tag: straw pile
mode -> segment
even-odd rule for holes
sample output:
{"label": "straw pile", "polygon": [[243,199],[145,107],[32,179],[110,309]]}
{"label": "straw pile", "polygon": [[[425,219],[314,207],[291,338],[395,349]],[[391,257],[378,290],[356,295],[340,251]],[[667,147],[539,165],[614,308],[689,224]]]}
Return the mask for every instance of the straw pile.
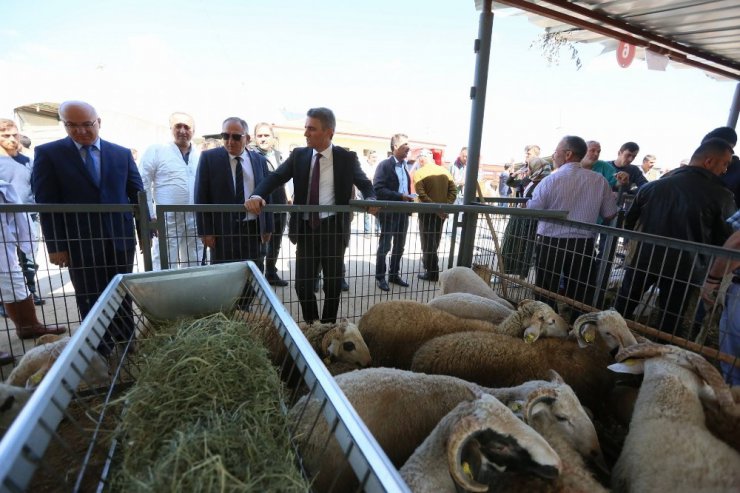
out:
{"label": "straw pile", "polygon": [[288,419],[281,411],[282,388],[276,369],[271,365],[264,347],[250,336],[247,324],[228,320],[222,313],[202,319],[176,322],[157,331],[157,335],[141,343],[138,355],[142,364],[136,385],[124,396],[126,410],[119,428],[124,446],[123,460],[114,482],[114,489],[127,492],[198,491],[243,492],[248,491],[308,491],[308,483],[298,471],[288,432]]}

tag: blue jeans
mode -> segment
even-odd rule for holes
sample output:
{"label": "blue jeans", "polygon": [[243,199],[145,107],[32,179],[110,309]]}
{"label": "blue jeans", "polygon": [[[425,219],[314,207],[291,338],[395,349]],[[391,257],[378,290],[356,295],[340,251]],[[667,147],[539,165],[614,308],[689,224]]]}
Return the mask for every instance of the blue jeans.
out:
{"label": "blue jeans", "polygon": [[[719,340],[720,351],[736,358],[740,358],[740,284],[732,283],[728,288],[725,300],[725,307],[721,317],[719,328],[720,329]],[[740,368],[736,367],[729,363],[721,362],[720,365],[726,381],[731,385],[740,385]]]}

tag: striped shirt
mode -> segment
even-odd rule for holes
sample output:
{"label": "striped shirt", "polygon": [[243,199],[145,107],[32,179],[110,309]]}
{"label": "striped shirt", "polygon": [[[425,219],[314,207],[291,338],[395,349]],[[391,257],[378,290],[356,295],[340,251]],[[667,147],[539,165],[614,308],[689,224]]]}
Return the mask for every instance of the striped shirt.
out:
{"label": "striped shirt", "polygon": [[[527,208],[534,209],[557,210],[565,210],[569,212],[567,218],[570,220],[596,224],[598,217],[610,218],[617,214],[618,210],[614,196],[606,179],[601,175],[590,170],[582,168],[579,163],[566,163],[555,172],[546,177],[535,189],[533,196],[527,204]],[[537,231],[538,235],[560,238],[595,238],[595,233],[542,220],[538,222]]]}

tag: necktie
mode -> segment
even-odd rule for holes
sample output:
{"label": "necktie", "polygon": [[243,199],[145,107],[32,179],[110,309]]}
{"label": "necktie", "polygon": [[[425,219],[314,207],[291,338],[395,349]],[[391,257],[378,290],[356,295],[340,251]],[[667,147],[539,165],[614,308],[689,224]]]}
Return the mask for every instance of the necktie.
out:
{"label": "necktie", "polygon": [[[320,171],[320,162],[321,154],[316,154],[310,186],[309,195],[309,205],[319,205],[319,193]],[[316,229],[320,226],[319,212],[312,212],[310,215],[310,225],[312,229]]]}
{"label": "necktie", "polygon": [[239,204],[245,204],[244,188],[243,171],[241,163],[242,159],[241,157],[236,157],[235,182],[235,202]]}
{"label": "necktie", "polygon": [[100,186],[100,178],[97,167],[95,163],[95,159],[92,151],[96,147],[92,145],[86,145],[82,147],[86,152],[85,164],[87,169],[96,185]]}

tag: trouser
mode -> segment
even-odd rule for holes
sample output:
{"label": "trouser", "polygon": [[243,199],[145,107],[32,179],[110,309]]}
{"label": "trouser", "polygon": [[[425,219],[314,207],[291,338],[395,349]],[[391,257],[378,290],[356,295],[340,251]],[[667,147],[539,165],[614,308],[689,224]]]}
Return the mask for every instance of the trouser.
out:
{"label": "trouser", "polygon": [[[564,283],[564,295],[579,302],[588,303],[586,297],[589,287],[593,288],[592,280],[595,273],[593,268],[594,246],[594,240],[582,238],[560,238],[544,236],[540,236],[537,241],[536,250],[537,254],[535,285],[553,293],[560,293],[561,275]],[[537,293],[535,299],[545,302],[557,310],[557,303],[548,296]]]}
{"label": "trouser", "polygon": [[[191,212],[165,212],[165,223],[168,259],[168,268],[181,268],[195,266],[199,265],[202,253],[199,250],[200,246],[197,237],[195,215]],[[152,245],[152,261],[154,270],[161,270],[161,265],[159,245]],[[158,240],[163,241],[162,237]]]}
{"label": "trouser", "polygon": [[304,321],[311,323],[319,319],[318,304],[313,290],[314,282],[318,275],[319,271],[323,271],[324,280],[323,285],[325,296],[322,314],[320,319],[322,323],[332,323],[336,322],[341,293],[341,285],[345,246],[339,222],[341,219],[334,215],[321,220],[317,229],[311,230],[308,220],[298,219],[302,222],[300,230],[306,233],[297,234],[296,257],[296,292],[302,309]]}
{"label": "trouser", "polygon": [[405,247],[409,218],[408,214],[404,213],[383,213],[380,217],[381,231],[376,258],[376,279],[384,279],[386,271],[386,257],[389,251],[391,251],[389,271],[390,276],[398,276],[400,271],[400,266]]}
{"label": "trouser", "polygon": [[281,246],[281,243],[286,223],[287,214],[283,213],[277,213],[273,215],[274,225],[274,231],[267,245],[267,252],[265,260],[265,273],[268,277],[277,275],[277,269],[276,264],[279,254]]}
{"label": "trouser", "polygon": [[[131,273],[133,269],[133,260],[135,256],[135,248],[123,250],[115,250],[112,240],[103,240],[98,242],[76,241],[71,241],[69,254],[70,260],[69,273],[71,281],[75,290],[75,297],[82,321],[87,316],[102,293],[115,275]],[[115,343],[129,340],[134,334],[134,321],[131,300],[126,296],[116,314],[109,325],[98,347],[98,351],[104,356],[109,355]]]}
{"label": "trouser", "polygon": [[425,270],[432,275],[438,274],[439,270],[439,265],[438,250],[441,239],[442,231],[442,227],[444,220],[436,214],[423,214],[419,213],[419,220],[420,239],[422,251],[422,263]]}
{"label": "trouser", "polygon": [[[733,363],[738,363],[737,358],[740,358],[740,279],[735,278],[732,283],[728,288],[725,298],[725,306],[720,320],[719,331],[720,329],[719,342],[720,351],[736,358]],[[721,362],[720,365],[726,381],[733,386],[740,385],[740,366],[737,367],[730,363]]]}

